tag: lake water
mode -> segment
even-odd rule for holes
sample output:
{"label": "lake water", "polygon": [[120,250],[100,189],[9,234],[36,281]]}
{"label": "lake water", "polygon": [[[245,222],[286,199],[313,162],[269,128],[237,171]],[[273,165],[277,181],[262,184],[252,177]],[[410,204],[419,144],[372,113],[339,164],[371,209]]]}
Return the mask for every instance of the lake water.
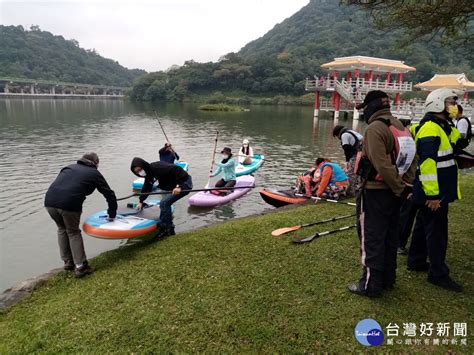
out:
{"label": "lake water", "polygon": [[[2,183],[0,199],[0,292],[21,280],[61,266],[56,236],[56,228],[43,206],[44,194],[62,167],[73,163],[86,152],[96,151],[100,158],[100,170],[118,197],[131,194],[131,183],[135,177],[130,170],[130,162],[136,155],[150,161],[158,161],[158,151],[166,141],[153,114],[155,108],[168,136],[182,160],[189,162],[195,188],[200,188],[206,185],[216,130],[220,132],[218,147],[228,146],[238,149],[243,138],[248,138],[253,146],[263,147],[255,152],[265,154],[267,161],[255,175],[258,187],[234,203],[209,210],[190,208],[185,198],[177,202],[174,221],[178,233],[215,222],[250,215],[272,208],[261,199],[258,191],[260,187],[289,187],[299,172],[303,172],[318,155],[342,162],[343,154],[338,142],[331,134],[334,122],[328,115],[313,123],[312,107],[254,106],[249,112],[235,113],[212,113],[198,111],[197,105],[187,104],[140,105],[118,100],[42,100],[1,99],[0,104],[0,172]],[[118,247],[121,242],[97,239],[84,235],[86,251],[89,258],[107,250]],[[85,201],[83,217],[106,207],[105,199],[96,191]],[[352,126],[352,121],[339,120],[341,124]]]}

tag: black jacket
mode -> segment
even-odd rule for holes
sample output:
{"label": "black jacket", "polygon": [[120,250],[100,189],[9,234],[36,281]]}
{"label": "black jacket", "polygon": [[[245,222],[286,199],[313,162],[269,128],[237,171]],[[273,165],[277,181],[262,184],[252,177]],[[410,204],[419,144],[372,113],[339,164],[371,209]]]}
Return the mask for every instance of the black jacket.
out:
{"label": "black jacket", "polygon": [[106,198],[108,205],[108,215],[113,218],[116,216],[117,204],[115,193],[110,188],[102,174],[97,169],[94,164],[87,160],[81,159],[75,164],[62,168],[59,174],[48,190],[45,197],[45,207],[51,207],[63,209],[69,211],[73,211],[82,212],[82,205],[87,196],[92,194],[96,188]]}
{"label": "black jacket", "polygon": [[[180,186],[186,182],[189,176],[189,174],[183,169],[177,165],[164,162],[157,162],[149,163],[142,159],[137,157],[132,160],[131,169],[135,175],[139,176],[133,171],[134,167],[141,167],[146,173],[145,181],[141,191],[143,193],[151,192],[154,180],[158,180],[159,185],[158,186],[161,190],[171,191],[178,185]],[[140,195],[140,201],[143,202],[148,196],[146,195]]]}

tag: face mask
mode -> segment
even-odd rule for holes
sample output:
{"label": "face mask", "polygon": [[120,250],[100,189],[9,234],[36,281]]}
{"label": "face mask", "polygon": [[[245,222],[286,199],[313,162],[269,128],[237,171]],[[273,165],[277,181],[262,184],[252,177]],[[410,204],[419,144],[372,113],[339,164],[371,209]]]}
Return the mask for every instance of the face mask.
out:
{"label": "face mask", "polygon": [[447,111],[449,115],[450,118],[456,118],[458,114],[458,109],[457,105],[450,105],[449,107],[448,105]]}
{"label": "face mask", "polygon": [[142,170],[137,174],[142,177],[146,177],[146,172],[143,170]]}
{"label": "face mask", "polygon": [[228,155],[224,154],[222,155],[222,159],[227,159],[230,157]]}

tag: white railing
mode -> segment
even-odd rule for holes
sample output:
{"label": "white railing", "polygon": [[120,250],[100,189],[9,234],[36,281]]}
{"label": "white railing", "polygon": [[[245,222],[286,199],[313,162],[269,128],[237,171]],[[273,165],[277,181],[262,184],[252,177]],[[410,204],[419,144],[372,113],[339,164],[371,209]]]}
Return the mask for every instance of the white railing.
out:
{"label": "white railing", "polygon": [[[365,93],[371,90],[381,90],[391,92],[399,92],[412,91],[414,85],[410,82],[400,82],[402,83],[373,80],[365,80],[364,78],[352,79],[348,80],[343,77],[340,81],[341,84],[350,86],[352,88]],[[338,81],[328,76],[329,77],[321,77],[317,79],[306,79],[305,87],[306,91],[313,91],[317,90],[334,91]]]}

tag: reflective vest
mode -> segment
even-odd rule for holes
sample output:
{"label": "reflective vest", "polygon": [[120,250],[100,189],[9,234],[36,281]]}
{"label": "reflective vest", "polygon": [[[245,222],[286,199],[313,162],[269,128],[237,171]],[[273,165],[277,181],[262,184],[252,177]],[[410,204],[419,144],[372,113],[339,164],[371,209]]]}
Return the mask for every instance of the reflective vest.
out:
{"label": "reflective vest", "polygon": [[320,171],[321,175],[322,175],[324,167],[329,166],[332,168],[333,173],[331,177],[330,184],[334,184],[337,182],[343,182],[349,179],[348,178],[348,177],[339,165],[334,163],[324,162],[320,167]]}
{"label": "reflective vest", "polygon": [[460,133],[456,128],[452,127],[449,136],[441,126],[434,121],[427,121],[421,125],[417,129],[415,140],[419,157],[419,165],[415,182],[414,196],[417,201],[422,203],[427,199],[441,199],[445,204],[461,198],[459,183],[459,170],[455,161],[453,147],[460,137]]}

